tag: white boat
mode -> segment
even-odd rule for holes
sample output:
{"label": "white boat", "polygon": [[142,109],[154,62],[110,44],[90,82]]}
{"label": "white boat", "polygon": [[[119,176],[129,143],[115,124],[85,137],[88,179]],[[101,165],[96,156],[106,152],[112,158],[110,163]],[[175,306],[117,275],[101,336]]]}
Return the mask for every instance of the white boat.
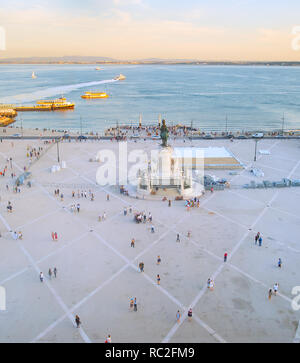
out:
{"label": "white boat", "polygon": [[97,71],[102,69],[100,67],[96,67],[95,70],[97,70]]}
{"label": "white boat", "polygon": [[32,79],[38,78],[37,77],[33,71],[32,73]]}
{"label": "white boat", "polygon": [[127,78],[122,74],[121,74],[113,79],[117,80],[124,80]]}

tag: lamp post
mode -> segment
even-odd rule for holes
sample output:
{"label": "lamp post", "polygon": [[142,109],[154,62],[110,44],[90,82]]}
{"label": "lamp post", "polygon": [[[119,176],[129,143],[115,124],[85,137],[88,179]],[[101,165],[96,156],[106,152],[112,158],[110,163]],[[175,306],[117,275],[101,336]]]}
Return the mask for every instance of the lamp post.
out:
{"label": "lamp post", "polygon": [[285,116],[283,112],[282,123],[282,137],[284,134],[284,130]]}
{"label": "lamp post", "polygon": [[59,164],[60,162],[59,147],[59,141],[61,140],[57,139],[57,159]]}
{"label": "lamp post", "polygon": [[255,151],[254,160],[256,163],[257,157],[257,144],[259,140],[256,139],[255,142]]}
{"label": "lamp post", "polygon": [[21,124],[21,134],[23,140],[23,128],[22,117],[20,118]]}

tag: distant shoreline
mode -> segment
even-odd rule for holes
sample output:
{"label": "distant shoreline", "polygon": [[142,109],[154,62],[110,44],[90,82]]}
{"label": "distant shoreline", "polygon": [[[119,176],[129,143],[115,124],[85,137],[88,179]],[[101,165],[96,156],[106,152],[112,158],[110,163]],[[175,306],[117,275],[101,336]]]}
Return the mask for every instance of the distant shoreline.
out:
{"label": "distant shoreline", "polygon": [[272,61],[268,62],[250,61],[210,61],[206,62],[202,61],[166,60],[140,61],[99,61],[94,60],[92,61],[60,60],[39,59],[33,58],[27,59],[22,58],[18,59],[0,59],[0,65],[44,65],[112,65],[186,65],[209,66],[276,66],[293,66],[297,67],[300,66],[300,62],[294,61]]}

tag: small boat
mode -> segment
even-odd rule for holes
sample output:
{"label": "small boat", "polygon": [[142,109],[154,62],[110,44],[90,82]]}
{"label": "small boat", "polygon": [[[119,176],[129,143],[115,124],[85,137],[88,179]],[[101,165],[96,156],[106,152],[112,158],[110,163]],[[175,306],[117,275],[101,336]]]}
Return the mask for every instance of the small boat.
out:
{"label": "small boat", "polygon": [[96,67],[96,68],[94,69],[98,71],[102,69],[100,67]]}
{"label": "small boat", "polygon": [[96,99],[107,98],[110,96],[107,93],[103,92],[85,92],[85,94],[81,96],[81,98],[86,99]]}
{"label": "small boat", "polygon": [[37,77],[33,71],[32,73],[32,79],[38,78]]}
{"label": "small boat", "polygon": [[126,78],[127,77],[122,74],[119,75],[114,78],[114,80],[125,80]]}

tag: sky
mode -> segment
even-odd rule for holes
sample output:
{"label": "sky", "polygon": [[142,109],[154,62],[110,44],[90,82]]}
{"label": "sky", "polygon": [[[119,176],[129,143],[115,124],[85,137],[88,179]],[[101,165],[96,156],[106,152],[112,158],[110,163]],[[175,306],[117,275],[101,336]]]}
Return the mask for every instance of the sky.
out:
{"label": "sky", "polygon": [[0,50],[0,58],[14,57],[49,56],[91,56],[108,57],[125,60],[156,58],[173,59],[196,59],[206,61],[221,61],[225,60],[240,61],[275,61],[279,60],[292,61],[300,61],[300,0],[118,0],[30,0],[24,1],[0,0],[0,42],[5,30],[6,50]]}

